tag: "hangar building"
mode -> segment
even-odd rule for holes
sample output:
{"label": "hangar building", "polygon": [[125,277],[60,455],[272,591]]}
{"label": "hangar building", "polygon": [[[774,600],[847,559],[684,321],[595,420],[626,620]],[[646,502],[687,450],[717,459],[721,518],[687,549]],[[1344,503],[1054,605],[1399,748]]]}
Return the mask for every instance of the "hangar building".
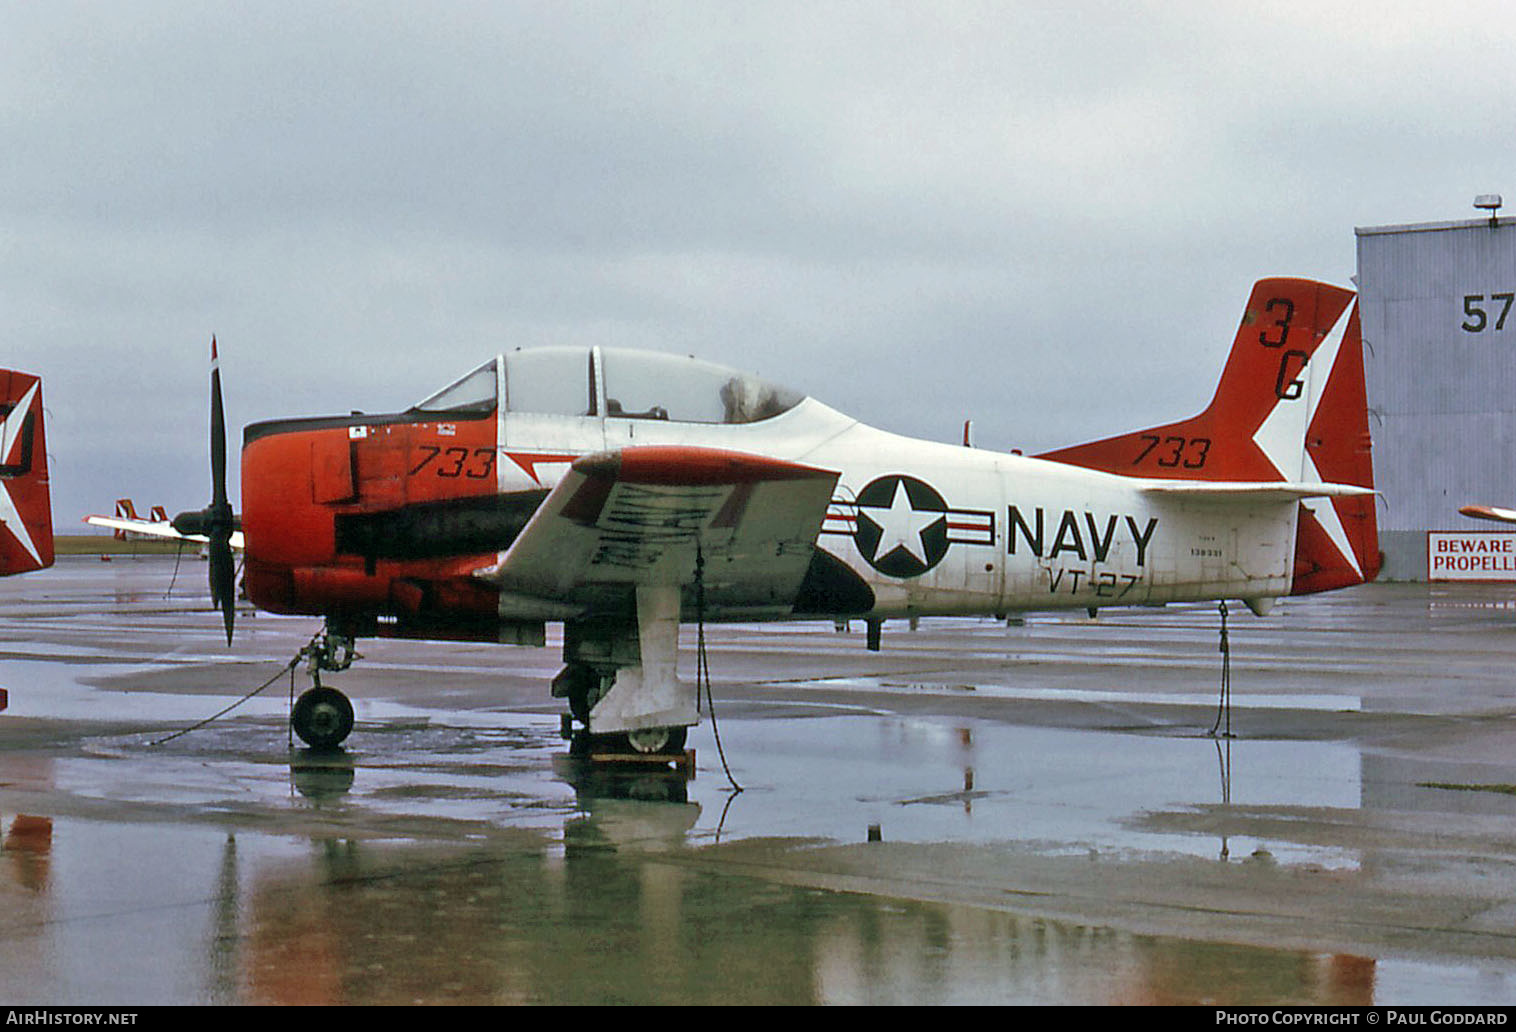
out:
{"label": "hangar building", "polygon": [[[1383,496],[1379,512],[1380,544],[1386,558],[1380,580],[1472,579],[1443,577],[1429,556],[1431,549],[1448,547],[1438,532],[1479,535],[1516,529],[1463,517],[1458,510],[1464,504],[1486,504],[1516,508],[1516,218],[1498,218],[1499,196],[1483,195],[1474,203],[1489,216],[1465,221],[1357,228],[1357,275],[1376,486]],[[1516,579],[1516,560],[1511,570],[1473,579]]]}

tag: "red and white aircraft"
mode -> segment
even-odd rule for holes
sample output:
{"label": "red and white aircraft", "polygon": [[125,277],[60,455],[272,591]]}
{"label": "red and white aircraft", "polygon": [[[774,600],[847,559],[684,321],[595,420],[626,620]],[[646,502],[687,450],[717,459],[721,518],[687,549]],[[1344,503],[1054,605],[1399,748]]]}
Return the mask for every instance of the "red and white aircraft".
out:
{"label": "red and white aircraft", "polygon": [[0,576],[29,572],[52,566],[55,561],[40,376],[0,369]]}
{"label": "red and white aircraft", "polygon": [[173,531],[171,523],[162,505],[151,506],[149,517],[139,517],[132,498],[117,499],[114,516],[93,515],[85,517],[84,522],[93,525],[112,529],[114,538],[120,542],[142,537],[161,537],[178,539],[182,536]]}
{"label": "red and white aircraft", "polygon": [[[640,751],[674,750],[698,717],[695,685],[676,670],[680,623],[862,617],[874,648],[885,619],[1240,599],[1261,613],[1277,598],[1370,581],[1380,569],[1357,308],[1351,291],[1298,279],[1267,279],[1255,285],[1213,402],[1196,418],[1032,457],[910,439],[867,426],[803,395],[740,372],[681,356],[594,347],[523,349],[495,358],[403,413],[267,421],[246,427],[242,456],[246,594],[269,612],[325,616],[331,657],[351,655],[351,638],[370,635],[543,644],[547,622],[562,622],[564,667],[551,686],[586,734],[624,736]],[[231,631],[231,535],[240,527],[226,501],[218,374],[213,372],[212,464],[217,499],[209,509],[175,518],[177,530],[210,540],[213,590]],[[353,723],[350,703],[319,685],[296,705],[295,728],[312,745],[340,743]]]}

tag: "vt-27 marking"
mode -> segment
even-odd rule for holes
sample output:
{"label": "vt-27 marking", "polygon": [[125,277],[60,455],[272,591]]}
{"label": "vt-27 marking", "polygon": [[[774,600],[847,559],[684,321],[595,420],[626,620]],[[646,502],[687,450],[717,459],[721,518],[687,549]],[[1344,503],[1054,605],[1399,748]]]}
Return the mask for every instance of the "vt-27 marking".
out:
{"label": "vt-27 marking", "polygon": [[[1158,517],[1148,517],[1144,526],[1131,514],[1109,514],[1102,524],[1093,512],[1085,511],[1081,514],[1065,508],[1046,554],[1049,563],[1068,552],[1087,563],[1107,563],[1114,544],[1118,549],[1118,561],[1123,569],[1098,571],[1090,567],[1041,567],[1050,595],[1061,591],[1076,596],[1082,588],[1097,599],[1122,600],[1143,580],[1142,568],[1146,566],[1148,547],[1159,524]],[[1007,550],[1009,555],[1018,555],[1018,541],[1024,543],[1027,552],[1039,559],[1045,558],[1046,526],[1043,506],[1035,507],[1030,522],[1018,506],[1012,504],[1009,508]],[[1130,544],[1135,554],[1127,562],[1125,544]],[[1125,531],[1124,539],[1117,540],[1118,525]]]}

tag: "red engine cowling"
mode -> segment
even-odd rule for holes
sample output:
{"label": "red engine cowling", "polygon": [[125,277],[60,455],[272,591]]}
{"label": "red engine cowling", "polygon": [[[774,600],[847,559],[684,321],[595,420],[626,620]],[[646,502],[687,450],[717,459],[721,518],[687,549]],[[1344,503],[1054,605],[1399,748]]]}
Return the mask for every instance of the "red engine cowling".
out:
{"label": "red engine cowling", "polygon": [[482,417],[418,421],[412,415],[335,417],[254,424],[246,429],[241,460],[247,594],[257,607],[276,613],[325,615],[370,633],[384,628],[431,637],[490,637],[496,623],[497,595],[469,576],[511,543],[543,494],[502,496],[497,489],[496,421],[492,413]]}

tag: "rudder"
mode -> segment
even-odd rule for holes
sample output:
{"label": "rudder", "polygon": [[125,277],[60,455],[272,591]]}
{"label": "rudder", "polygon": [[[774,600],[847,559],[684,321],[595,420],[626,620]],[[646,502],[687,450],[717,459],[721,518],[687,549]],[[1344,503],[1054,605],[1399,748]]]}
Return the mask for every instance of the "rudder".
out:
{"label": "rudder", "polygon": [[[1372,446],[1368,419],[1359,312],[1356,303],[1350,310],[1340,349],[1330,366],[1320,362],[1313,374],[1313,392],[1319,399],[1314,406],[1305,439],[1305,477],[1324,481],[1373,488]],[[1374,496],[1316,498],[1303,503],[1298,523],[1292,594],[1302,594],[1333,589],[1374,580],[1382,566],[1382,555],[1378,549],[1376,500]]]}

